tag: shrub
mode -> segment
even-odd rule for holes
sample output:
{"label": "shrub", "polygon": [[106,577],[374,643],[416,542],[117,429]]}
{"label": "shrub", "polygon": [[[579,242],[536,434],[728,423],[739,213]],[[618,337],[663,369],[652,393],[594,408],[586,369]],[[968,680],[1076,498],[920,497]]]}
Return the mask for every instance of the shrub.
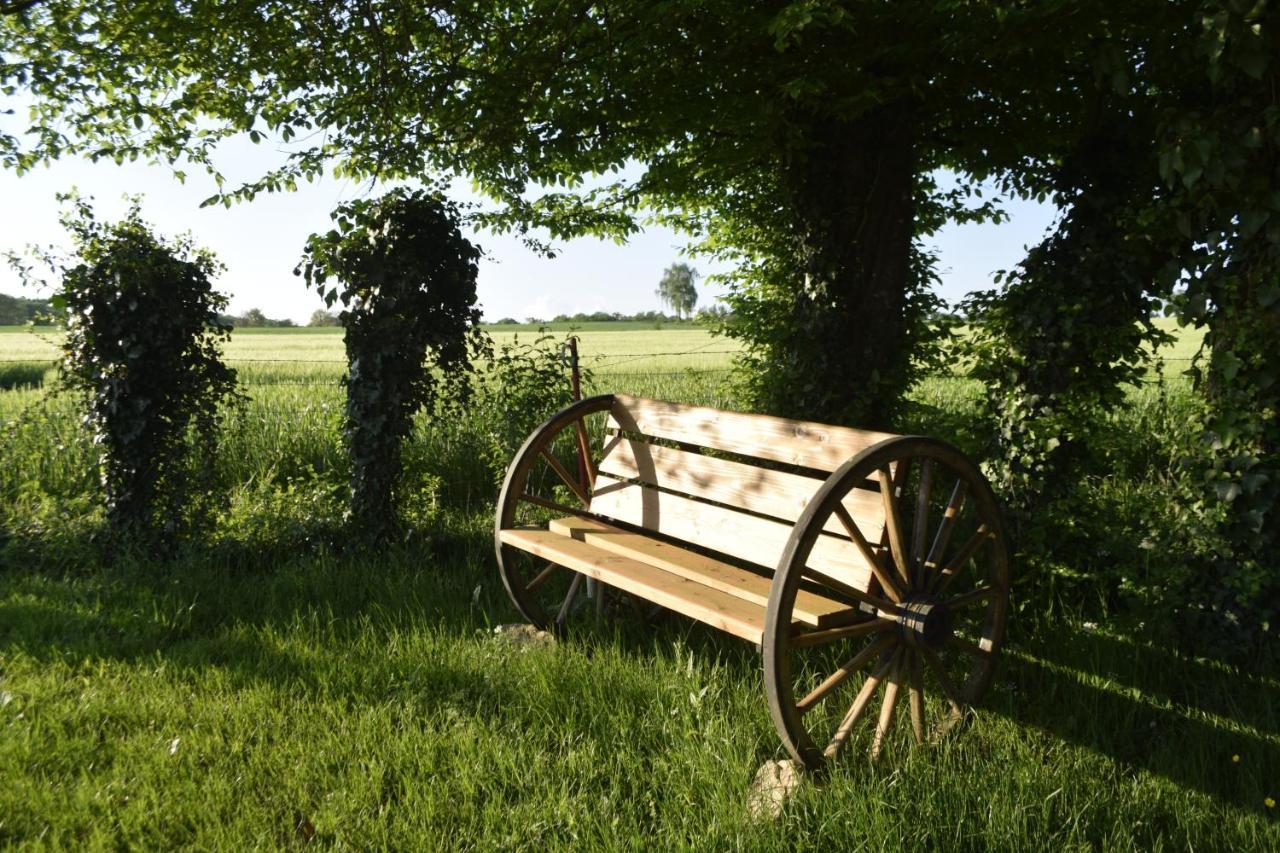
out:
{"label": "shrub", "polygon": [[237,398],[235,372],[221,361],[219,348],[231,330],[217,319],[227,300],[214,290],[210,279],[222,269],[209,251],[196,248],[188,236],[166,241],[142,220],[137,199],[120,223],[99,224],[87,200],[74,199],[74,209],[62,218],[74,242],[75,256],[64,270],[54,306],[68,314],[62,371],[65,383],[84,397],[86,424],[100,453],[100,473],[109,526],[116,536],[136,544],[157,545],[191,529],[206,517],[209,478],[222,424],[221,405]]}
{"label": "shrub", "polygon": [[299,273],[321,293],[329,307],[340,300],[349,370],[344,378],[347,393],[344,431],[352,461],[349,517],[364,538],[376,542],[388,539],[398,528],[396,490],[402,474],[401,442],[411,433],[413,415],[421,409],[433,415],[467,397],[472,361],[488,352],[487,339],[477,327],[481,316],[476,304],[476,275],[480,251],[460,234],[458,208],[444,200],[418,191],[396,190],[378,199],[357,201],[339,207],[333,215],[338,228],[309,238]]}
{"label": "shrub", "polygon": [[[490,359],[477,390],[475,410],[481,415],[479,427],[482,443],[482,452],[495,484],[499,484],[516,452],[533,430],[557,411],[572,402],[572,391],[562,353],[563,343],[551,334],[541,334],[530,343],[521,343],[517,334],[510,344],[503,344]],[[582,369],[582,384],[591,385],[591,371]]]}

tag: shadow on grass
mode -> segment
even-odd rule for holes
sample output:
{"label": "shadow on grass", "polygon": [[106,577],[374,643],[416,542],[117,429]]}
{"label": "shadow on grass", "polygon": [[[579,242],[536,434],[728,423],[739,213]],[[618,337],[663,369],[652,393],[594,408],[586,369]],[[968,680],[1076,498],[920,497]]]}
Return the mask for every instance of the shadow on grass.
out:
{"label": "shadow on grass", "polygon": [[[358,703],[375,703],[408,690],[423,712],[463,695],[481,717],[502,715],[501,707],[526,700],[499,671],[487,674],[473,664],[427,654],[408,659],[385,660],[381,650],[426,632],[449,641],[476,638],[501,622],[519,621],[498,580],[489,539],[479,524],[463,530],[437,532],[416,544],[377,554],[298,553],[289,560],[232,544],[177,564],[99,566],[54,579],[39,572],[39,561],[0,573],[0,649],[16,649],[38,661],[71,664],[101,660],[155,664],[194,673],[217,667],[244,685],[263,681],[281,689],[319,691]],[[1022,640],[1009,647],[997,679],[1000,684],[979,714],[995,714],[1052,739],[1108,756],[1122,773],[1144,771],[1227,803],[1256,808],[1263,780],[1280,778],[1280,748],[1276,733],[1280,700],[1274,659],[1259,663],[1254,674],[1057,621],[1022,629]],[[768,720],[758,655],[752,646],[672,615],[647,625],[624,618],[597,626],[586,617],[567,640],[588,655],[600,647],[638,660],[693,654],[701,664],[713,659],[732,678],[761,683],[759,714]],[[627,700],[640,705],[652,700],[640,685]],[[560,687],[569,692],[577,686],[570,678]],[[1247,774],[1231,759],[1241,755]]]}
{"label": "shadow on grass", "polygon": [[1261,663],[1252,674],[1209,660],[1188,658],[1128,639],[1057,623],[1043,626],[1034,639],[1006,652],[997,679],[1016,689],[995,691],[980,713],[996,713],[1064,742],[1100,753],[1116,762],[1120,773],[1144,771],[1237,806],[1256,809],[1262,801],[1262,787],[1280,776],[1280,736],[1276,735],[1280,712],[1280,685],[1273,662]]}

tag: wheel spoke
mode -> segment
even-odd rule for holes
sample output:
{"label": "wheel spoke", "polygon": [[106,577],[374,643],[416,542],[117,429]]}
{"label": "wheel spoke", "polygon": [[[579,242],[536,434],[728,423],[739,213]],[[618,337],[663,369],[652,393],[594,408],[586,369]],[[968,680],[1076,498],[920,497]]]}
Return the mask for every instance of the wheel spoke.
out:
{"label": "wheel spoke", "polygon": [[896,622],[878,618],[843,627],[817,630],[799,634],[789,639],[792,647],[806,647],[825,644],[845,639],[888,630],[894,627]]}
{"label": "wheel spoke", "polygon": [[902,661],[903,652],[900,648],[894,657],[889,677],[885,687],[879,718],[873,738],[870,753],[870,757],[873,762],[878,759],[883,747],[884,741],[892,725],[894,713],[899,696],[901,683]]}
{"label": "wheel spoke", "polygon": [[[910,575],[905,548],[902,536],[902,530],[895,485],[887,467],[878,470],[885,517],[886,531],[893,560],[901,580],[909,586],[910,582]],[[903,471],[904,462],[899,462],[899,471]]]}
{"label": "wheel spoke", "polygon": [[966,500],[968,483],[964,479],[958,479],[955,485],[925,562],[927,568],[936,570],[940,565],[957,520]]}
{"label": "wheel spoke", "polygon": [[896,604],[874,595],[862,591],[809,566],[805,566],[803,572],[804,576],[808,577],[829,588],[833,591],[844,595],[869,606],[884,614],[897,615],[901,610]]}
{"label": "wheel spoke", "polygon": [[934,464],[932,459],[924,459],[921,464],[919,491],[918,490],[913,528],[911,563],[911,588],[918,589],[923,581],[923,568],[925,557],[925,540],[927,532],[929,501],[932,489]]}
{"label": "wheel spoke", "polygon": [[990,660],[993,656],[993,652],[984,648],[977,644],[954,635],[947,637],[947,644],[956,648],[961,651],[984,660]]}
{"label": "wheel spoke", "polygon": [[557,564],[549,562],[525,587],[525,592],[533,592],[545,582],[556,570],[560,568]]}
{"label": "wheel spoke", "polygon": [[544,446],[539,452],[561,480],[580,501],[584,509],[590,506],[590,499],[582,487],[548,448]]}
{"label": "wheel spoke", "polygon": [[586,484],[588,488],[594,484],[596,477],[596,472],[592,462],[588,439],[582,418],[578,418],[574,423],[579,459],[579,464],[586,478]]}
{"label": "wheel spoke", "polygon": [[796,704],[797,711],[803,715],[828,696],[847,679],[895,643],[893,637],[881,637],[853,658],[841,666]]}
{"label": "wheel spoke", "polygon": [[895,603],[901,601],[905,595],[896,578],[893,574],[885,572],[878,556],[864,536],[843,504],[836,504],[835,513],[851,539],[862,555],[881,584],[886,593]]}
{"label": "wheel spoke", "polygon": [[978,529],[953,560],[935,577],[933,593],[940,596],[944,593],[967,563],[975,556],[979,549],[989,542],[994,541],[995,536],[984,522]]}
{"label": "wheel spoke", "polygon": [[585,576],[576,572],[574,577],[556,616],[555,622],[558,627],[563,628],[568,616],[571,607]]}
{"label": "wheel spoke", "polygon": [[957,596],[944,602],[945,606],[951,609],[956,609],[972,605],[976,603],[980,603],[995,596],[998,591],[995,587],[987,586],[983,586]]}
{"label": "wheel spoke", "polygon": [[583,509],[560,504],[537,496],[526,493],[522,493],[519,497],[520,501],[530,503],[543,508],[572,515],[586,517],[592,517]]}
{"label": "wheel spoke", "polygon": [[858,719],[869,703],[880,682],[889,670],[890,662],[884,662],[874,673],[868,677],[842,721],[833,738],[824,751],[824,757],[831,758],[838,752],[848,738]]}
{"label": "wheel spoke", "polygon": [[924,693],[920,655],[916,653],[911,653],[908,666],[910,683],[909,704],[914,738],[917,744],[924,744]]}
{"label": "wheel spoke", "polygon": [[926,647],[921,647],[920,649],[926,661],[934,673],[946,697],[952,708],[952,713],[957,715],[962,713],[963,700],[947,672],[943,663],[936,652]]}

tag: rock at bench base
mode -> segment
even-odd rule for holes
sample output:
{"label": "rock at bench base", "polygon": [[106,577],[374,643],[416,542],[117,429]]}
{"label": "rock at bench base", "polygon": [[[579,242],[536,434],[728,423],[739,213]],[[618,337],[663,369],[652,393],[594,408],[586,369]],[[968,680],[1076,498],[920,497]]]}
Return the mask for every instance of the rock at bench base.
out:
{"label": "rock at bench base", "polygon": [[767,761],[759,768],[751,785],[749,796],[749,807],[753,818],[758,821],[773,821],[779,817],[785,805],[803,781],[803,770],[795,761],[789,760]]}
{"label": "rock at bench base", "polygon": [[500,625],[494,629],[494,635],[500,640],[521,648],[536,647],[547,647],[555,644],[555,637],[547,631],[541,630],[530,624],[517,623]]}

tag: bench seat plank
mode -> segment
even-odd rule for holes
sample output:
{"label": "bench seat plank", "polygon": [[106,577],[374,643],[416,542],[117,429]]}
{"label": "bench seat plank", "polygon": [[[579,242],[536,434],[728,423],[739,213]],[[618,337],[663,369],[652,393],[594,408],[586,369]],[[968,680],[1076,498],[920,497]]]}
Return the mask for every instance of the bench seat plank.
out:
{"label": "bench seat plank", "polygon": [[747,414],[618,394],[611,410],[611,426],[643,435],[831,472],[858,453],[885,439],[892,438],[893,434],[795,420],[765,415]]}
{"label": "bench seat plank", "polygon": [[[793,525],[736,511],[599,474],[596,481],[590,510],[592,514],[656,532],[673,539],[687,542],[774,570],[793,529]],[[817,538],[810,555],[810,565],[856,589],[867,590],[872,572],[864,557],[849,540],[824,533]]]}
{"label": "bench seat plank", "polygon": [[549,530],[539,529],[509,529],[500,531],[501,542],[578,572],[731,634],[757,644],[762,641],[766,608],[645,563]]}
{"label": "bench seat plank", "polygon": [[[770,579],[704,555],[696,553],[642,534],[629,532],[597,520],[573,516],[551,521],[549,527],[551,531],[648,564],[750,602],[759,607],[767,607],[771,586]],[[814,627],[823,628],[847,622],[850,618],[862,616],[856,608],[800,589],[795,602],[794,617],[796,621]]]}
{"label": "bench seat plank", "polygon": [[[769,469],[617,436],[606,440],[599,471],[620,479],[632,479],[676,492],[748,510],[794,523],[822,484],[821,479]],[[872,542],[880,540],[884,524],[883,502],[878,490],[856,489],[843,502],[865,537]],[[839,521],[834,515],[827,520],[824,530],[840,535],[846,535]]]}

